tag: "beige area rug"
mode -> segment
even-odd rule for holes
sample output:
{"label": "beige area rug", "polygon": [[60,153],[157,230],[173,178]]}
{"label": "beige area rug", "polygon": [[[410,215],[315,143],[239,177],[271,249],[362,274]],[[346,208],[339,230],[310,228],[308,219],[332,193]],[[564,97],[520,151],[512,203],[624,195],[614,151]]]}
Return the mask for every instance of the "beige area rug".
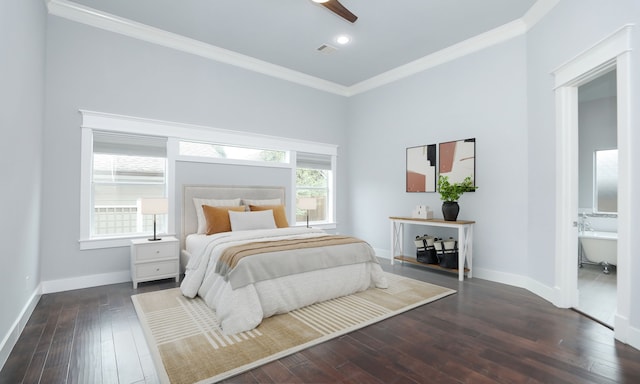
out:
{"label": "beige area rug", "polygon": [[179,288],[134,295],[132,299],[152,353],[160,381],[164,383],[214,383],[309,347],[358,329],[454,293],[454,290],[392,274],[386,274],[390,285],[388,289],[372,289],[348,296],[320,303],[291,312],[266,319],[254,330],[232,335],[222,335],[215,313],[200,298],[188,299],[181,295]]}

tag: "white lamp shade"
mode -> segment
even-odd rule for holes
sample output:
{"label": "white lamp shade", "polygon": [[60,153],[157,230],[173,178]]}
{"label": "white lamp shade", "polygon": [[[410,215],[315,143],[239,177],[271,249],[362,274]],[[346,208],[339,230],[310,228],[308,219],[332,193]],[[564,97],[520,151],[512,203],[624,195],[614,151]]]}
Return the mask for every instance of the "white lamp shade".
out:
{"label": "white lamp shade", "polygon": [[300,209],[311,210],[315,210],[317,207],[317,203],[316,198],[300,198],[298,202],[298,208]]}
{"label": "white lamp shade", "polygon": [[144,198],[140,200],[141,214],[163,214],[168,213],[168,200],[165,198]]}

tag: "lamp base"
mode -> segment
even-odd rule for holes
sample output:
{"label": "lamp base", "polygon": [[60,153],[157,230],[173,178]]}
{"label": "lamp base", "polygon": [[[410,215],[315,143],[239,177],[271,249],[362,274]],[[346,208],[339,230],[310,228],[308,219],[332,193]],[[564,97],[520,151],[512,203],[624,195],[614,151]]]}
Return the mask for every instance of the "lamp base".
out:
{"label": "lamp base", "polygon": [[158,241],[162,239],[156,236],[157,233],[156,228],[156,215],[154,214],[153,228],[154,236],[153,238],[148,239],[148,241]]}

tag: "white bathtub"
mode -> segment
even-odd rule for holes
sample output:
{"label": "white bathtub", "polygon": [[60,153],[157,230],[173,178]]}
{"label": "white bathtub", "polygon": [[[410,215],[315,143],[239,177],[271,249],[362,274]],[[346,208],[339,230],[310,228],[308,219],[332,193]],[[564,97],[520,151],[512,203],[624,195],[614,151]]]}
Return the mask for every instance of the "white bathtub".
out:
{"label": "white bathtub", "polygon": [[602,263],[605,267],[605,272],[608,272],[607,265],[617,265],[617,233],[610,232],[586,231],[579,233],[579,240],[582,247],[583,257],[589,261],[596,263]]}

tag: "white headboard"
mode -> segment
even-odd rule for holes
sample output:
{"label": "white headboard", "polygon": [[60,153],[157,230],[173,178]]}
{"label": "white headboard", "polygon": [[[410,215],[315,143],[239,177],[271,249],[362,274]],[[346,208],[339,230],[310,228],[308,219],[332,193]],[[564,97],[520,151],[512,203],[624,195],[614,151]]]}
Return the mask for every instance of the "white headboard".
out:
{"label": "white headboard", "polygon": [[213,185],[183,185],[183,195],[181,233],[181,245],[184,250],[185,239],[187,235],[197,232],[197,218],[193,198],[224,199],[232,199],[236,198],[249,199],[273,199],[278,198],[286,205],[285,194],[285,187],[261,186],[235,186]]}

